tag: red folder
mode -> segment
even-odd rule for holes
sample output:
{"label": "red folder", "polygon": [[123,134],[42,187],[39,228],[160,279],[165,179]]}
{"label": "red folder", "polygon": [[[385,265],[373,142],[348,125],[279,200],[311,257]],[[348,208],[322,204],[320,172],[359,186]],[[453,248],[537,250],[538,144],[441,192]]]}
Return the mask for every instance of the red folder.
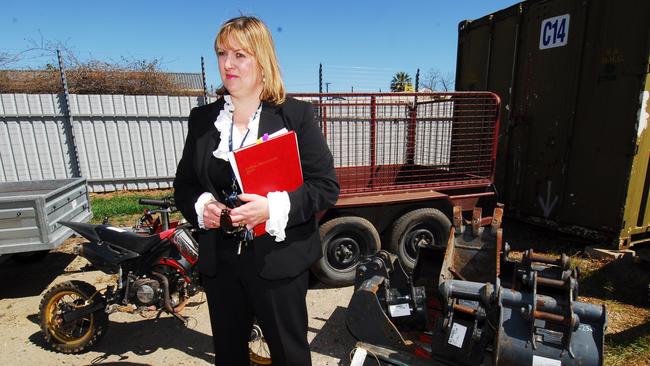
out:
{"label": "red folder", "polygon": [[[303,184],[303,178],[297,141],[297,137],[295,131],[289,131],[278,136],[269,138],[267,141],[243,147],[233,151],[230,155],[230,161],[243,193],[256,194],[266,196],[269,192],[280,191],[293,191]],[[265,234],[265,222],[254,227],[254,233],[256,237]]]}

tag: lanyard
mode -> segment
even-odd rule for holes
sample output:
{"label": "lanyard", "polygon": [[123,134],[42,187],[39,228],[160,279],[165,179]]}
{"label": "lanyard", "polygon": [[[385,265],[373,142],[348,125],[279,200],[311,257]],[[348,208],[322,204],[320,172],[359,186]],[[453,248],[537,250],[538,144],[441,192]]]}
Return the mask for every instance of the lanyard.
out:
{"label": "lanyard", "polygon": [[[229,151],[233,151],[233,130],[234,120],[230,127],[229,144]],[[245,135],[244,136],[239,147],[239,148],[243,147],[243,145],[250,131],[250,128],[248,128]]]}
{"label": "lanyard", "polygon": [[[253,230],[244,230],[243,232],[239,233],[240,239],[238,243],[238,247],[237,254],[240,255],[241,251],[242,244],[246,245],[248,242],[252,242],[254,237]],[[231,193],[229,196],[224,190],[224,196],[234,201],[236,200],[239,201],[237,197],[237,193],[242,191],[238,186],[237,181],[231,169],[232,180]],[[234,115],[233,120],[230,127],[229,144],[229,151],[233,152],[233,135]],[[245,141],[250,132],[250,128],[248,128],[240,144],[239,148],[243,147]],[[262,105],[260,105],[251,119],[254,120],[259,112]]]}
{"label": "lanyard", "polygon": [[[230,127],[229,144],[229,151],[233,151],[233,132],[234,118],[234,114],[233,116],[233,120]],[[243,147],[243,145],[250,131],[250,128],[248,128],[245,135],[244,136],[239,147],[239,148]],[[260,105],[251,119],[251,122],[253,119],[254,121],[257,116],[262,106],[262,104],[260,101]]]}

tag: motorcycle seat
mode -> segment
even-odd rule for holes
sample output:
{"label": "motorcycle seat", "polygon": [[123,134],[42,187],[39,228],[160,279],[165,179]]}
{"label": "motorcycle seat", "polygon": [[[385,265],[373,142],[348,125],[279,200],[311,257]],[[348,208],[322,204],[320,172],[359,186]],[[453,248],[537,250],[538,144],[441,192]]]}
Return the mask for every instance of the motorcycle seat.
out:
{"label": "motorcycle seat", "polygon": [[144,254],[157,244],[163,240],[157,234],[146,236],[137,234],[107,225],[101,225],[96,228],[97,235],[102,240],[140,254]]}

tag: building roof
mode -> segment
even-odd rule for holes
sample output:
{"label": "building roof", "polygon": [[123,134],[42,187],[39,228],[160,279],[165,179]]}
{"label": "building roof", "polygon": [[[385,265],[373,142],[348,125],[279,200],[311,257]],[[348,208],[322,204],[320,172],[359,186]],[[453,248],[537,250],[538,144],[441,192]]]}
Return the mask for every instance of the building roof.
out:
{"label": "building roof", "polygon": [[166,73],[174,83],[183,89],[192,90],[203,90],[203,82],[201,73]]}

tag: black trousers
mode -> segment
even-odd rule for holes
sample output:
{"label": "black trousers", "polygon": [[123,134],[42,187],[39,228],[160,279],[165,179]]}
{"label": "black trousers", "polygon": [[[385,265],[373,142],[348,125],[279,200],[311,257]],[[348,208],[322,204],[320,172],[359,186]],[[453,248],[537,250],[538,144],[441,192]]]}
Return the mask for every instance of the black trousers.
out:
{"label": "black trousers", "polygon": [[307,335],[308,317],[306,303],[306,297],[308,286],[308,270],[294,278],[278,280],[268,280],[261,278],[254,267],[252,248],[243,248],[241,255],[235,260],[218,269],[215,277],[203,276],[202,281],[208,302],[215,353],[215,365],[228,366],[249,366],[248,343],[253,323],[256,318],[270,349],[273,366],[311,366],[311,358]]}

